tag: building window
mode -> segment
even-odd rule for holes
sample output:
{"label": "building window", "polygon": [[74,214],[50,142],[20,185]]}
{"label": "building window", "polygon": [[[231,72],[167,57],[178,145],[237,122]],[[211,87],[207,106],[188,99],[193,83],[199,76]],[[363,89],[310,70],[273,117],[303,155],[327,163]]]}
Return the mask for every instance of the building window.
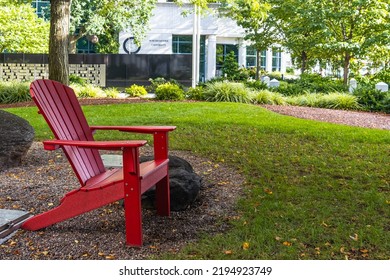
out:
{"label": "building window", "polygon": [[[192,36],[190,35],[172,35],[172,52],[175,54],[192,54]],[[199,60],[200,66],[199,72],[200,81],[204,81],[205,77],[205,40],[206,36],[201,34],[200,39],[200,62]]]}
{"label": "building window", "polygon": [[236,58],[236,59],[238,63],[238,47],[237,45],[221,44],[217,44],[216,49],[216,69],[219,70],[221,69],[226,57],[229,53],[233,52]]}
{"label": "building window", "polygon": [[192,54],[192,36],[184,35],[173,35],[172,38],[172,49],[173,53],[178,54]]}
{"label": "building window", "polygon": [[281,52],[280,48],[273,48],[272,53],[272,70],[273,72],[276,71],[280,72],[281,70]]}
{"label": "building window", "polygon": [[[246,49],[246,67],[256,67],[257,65],[257,56],[255,47],[249,46]],[[265,70],[266,68],[266,51],[262,51],[260,52],[261,56],[261,69]]]}
{"label": "building window", "polygon": [[50,1],[48,0],[33,0],[32,3],[32,7],[36,9],[36,14],[40,17],[46,19],[44,20],[48,20],[50,16]]}

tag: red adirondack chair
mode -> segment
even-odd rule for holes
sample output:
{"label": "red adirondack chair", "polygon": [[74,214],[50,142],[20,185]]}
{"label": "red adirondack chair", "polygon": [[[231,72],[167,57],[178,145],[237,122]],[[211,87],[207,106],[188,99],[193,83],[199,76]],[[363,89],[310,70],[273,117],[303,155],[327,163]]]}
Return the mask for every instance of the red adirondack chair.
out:
{"label": "red adirondack chair", "polygon": [[[57,207],[28,219],[21,227],[27,230],[37,230],[76,216],[124,198],[126,232],[126,244],[134,246],[142,246],[142,227],[141,194],[156,184],[156,206],[158,215],[169,216],[170,212],[168,165],[168,133],[174,130],[175,126],[89,126],[73,89],[58,82],[50,80],[35,80],[30,87],[30,93],[37,106],[54,134],[56,140],[43,141],[45,150],[54,150],[61,147],[72,167],[80,183],[81,187],[66,194]],[[94,141],[93,134],[95,130],[115,130],[125,132],[152,134],[154,143],[154,160],[143,163],[139,163],[139,148],[147,143],[143,140],[129,141]],[[106,170],[98,150],[121,150],[123,155],[123,167],[114,169]]]}

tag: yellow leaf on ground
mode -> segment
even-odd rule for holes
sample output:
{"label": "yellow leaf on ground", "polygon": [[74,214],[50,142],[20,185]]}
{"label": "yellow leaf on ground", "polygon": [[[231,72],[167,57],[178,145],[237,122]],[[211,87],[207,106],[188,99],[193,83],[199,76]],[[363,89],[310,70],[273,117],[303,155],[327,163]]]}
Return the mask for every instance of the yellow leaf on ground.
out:
{"label": "yellow leaf on ground", "polygon": [[251,245],[247,242],[244,242],[242,246],[242,247],[244,250],[248,250],[250,246]]}

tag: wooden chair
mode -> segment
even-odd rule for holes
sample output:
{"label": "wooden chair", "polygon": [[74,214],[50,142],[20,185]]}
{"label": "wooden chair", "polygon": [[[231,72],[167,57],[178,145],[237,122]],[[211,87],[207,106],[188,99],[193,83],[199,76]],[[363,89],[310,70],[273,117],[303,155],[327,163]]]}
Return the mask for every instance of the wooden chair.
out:
{"label": "wooden chair", "polygon": [[[72,167],[80,183],[81,187],[66,194],[57,207],[27,220],[21,227],[27,230],[37,230],[76,216],[124,198],[126,233],[126,244],[134,246],[142,246],[142,227],[141,194],[156,184],[156,206],[158,215],[170,216],[170,204],[168,166],[168,132],[173,131],[175,126],[89,126],[74,92],[71,88],[55,81],[49,80],[35,80],[30,87],[30,93],[37,106],[54,134],[55,140],[42,141],[46,150],[54,150],[61,147]],[[93,134],[95,130],[115,130],[125,132],[152,134],[154,143],[154,160],[143,163],[139,163],[139,148],[147,143],[143,140],[129,141],[94,141]],[[98,150],[121,150],[123,157],[123,168],[106,170]]]}

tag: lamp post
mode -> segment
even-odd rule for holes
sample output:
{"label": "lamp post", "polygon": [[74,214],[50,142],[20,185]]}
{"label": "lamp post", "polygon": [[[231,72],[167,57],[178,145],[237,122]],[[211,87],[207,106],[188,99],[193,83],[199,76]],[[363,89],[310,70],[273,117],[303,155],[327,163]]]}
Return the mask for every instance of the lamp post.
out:
{"label": "lamp post", "polygon": [[199,81],[200,56],[200,15],[199,8],[195,3],[194,6],[193,25],[193,29],[192,50],[192,86],[194,89]]}

